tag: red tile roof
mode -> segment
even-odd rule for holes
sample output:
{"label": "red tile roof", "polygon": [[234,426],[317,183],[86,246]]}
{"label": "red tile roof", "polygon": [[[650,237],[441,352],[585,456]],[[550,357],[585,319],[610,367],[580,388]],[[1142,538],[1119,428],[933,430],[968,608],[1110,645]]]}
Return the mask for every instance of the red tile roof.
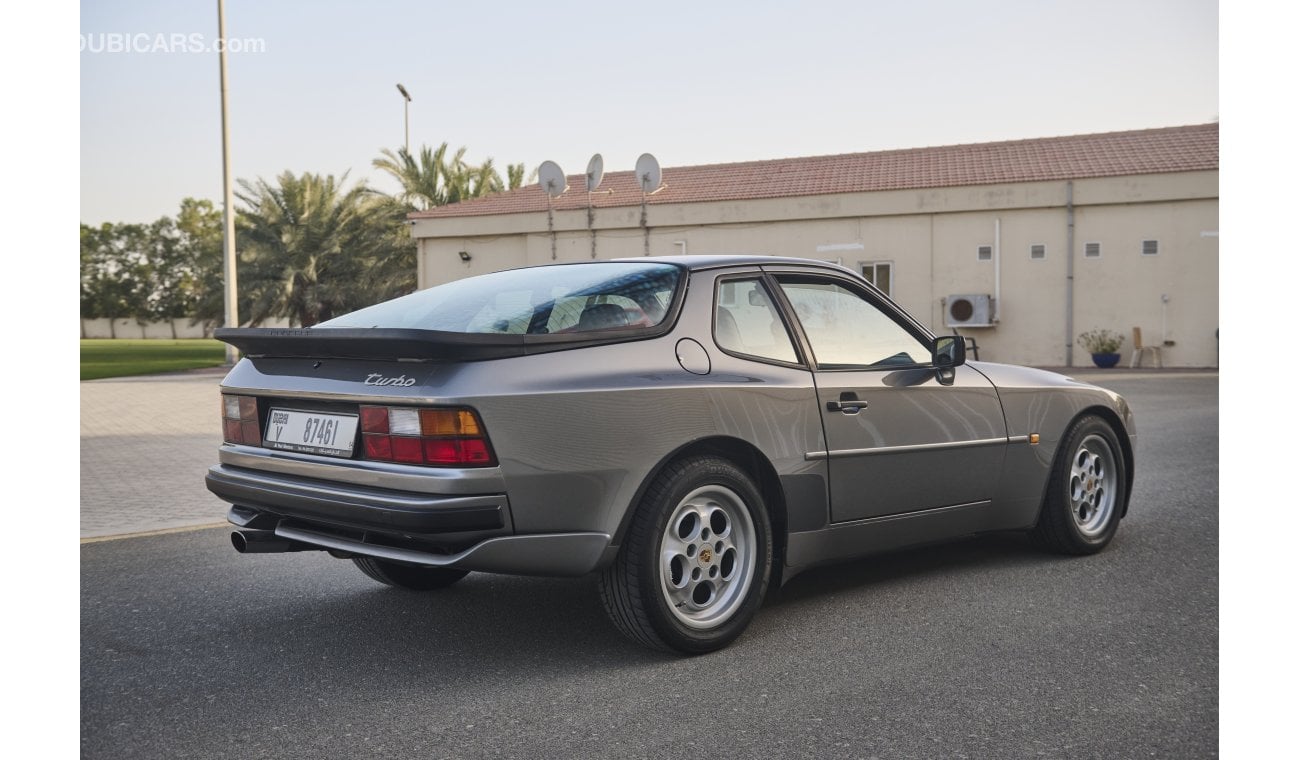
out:
{"label": "red tile roof", "polygon": [[[1217,123],[1190,126],[876,152],[663,168],[664,189],[648,198],[649,204],[684,203],[754,199],[1145,174],[1218,169],[1219,128]],[[411,214],[411,218],[441,218],[546,211],[548,199],[537,183],[522,188]],[[639,205],[642,197],[632,171],[606,173],[599,192],[592,195],[592,204],[597,208]],[[554,201],[555,210],[586,208],[585,174],[568,176],[569,191]]]}

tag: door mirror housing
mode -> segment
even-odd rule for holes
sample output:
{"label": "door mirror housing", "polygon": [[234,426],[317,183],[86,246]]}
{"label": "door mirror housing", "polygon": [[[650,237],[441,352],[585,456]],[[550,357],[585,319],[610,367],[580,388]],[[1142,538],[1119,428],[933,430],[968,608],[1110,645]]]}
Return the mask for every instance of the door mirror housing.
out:
{"label": "door mirror housing", "polygon": [[932,364],[937,368],[952,368],[963,365],[966,361],[964,337],[956,336],[940,336],[935,339],[932,345]]}

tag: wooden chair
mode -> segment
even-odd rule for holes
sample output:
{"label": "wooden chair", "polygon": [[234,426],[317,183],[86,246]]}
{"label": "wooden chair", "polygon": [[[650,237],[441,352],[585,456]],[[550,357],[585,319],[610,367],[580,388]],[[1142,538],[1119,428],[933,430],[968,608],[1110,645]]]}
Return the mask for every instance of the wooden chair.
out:
{"label": "wooden chair", "polygon": [[1162,355],[1161,347],[1148,345],[1143,345],[1142,338],[1141,328],[1133,327],[1133,350],[1130,363],[1130,368],[1140,366],[1142,355],[1147,352],[1151,352],[1157,367],[1163,368]]}

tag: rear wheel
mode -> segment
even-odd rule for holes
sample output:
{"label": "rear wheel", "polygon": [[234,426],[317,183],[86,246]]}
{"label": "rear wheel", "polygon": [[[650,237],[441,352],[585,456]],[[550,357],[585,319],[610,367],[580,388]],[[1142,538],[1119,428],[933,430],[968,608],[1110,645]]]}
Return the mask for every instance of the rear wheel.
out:
{"label": "rear wheel", "polygon": [[770,575],[772,537],[766,507],[751,478],[733,463],[720,457],[705,456],[674,463],[656,478],[638,507],[618,558],[600,577],[600,595],[613,622],[627,637],[649,647],[694,655],[725,647],[745,630],[762,601]]}
{"label": "rear wheel", "polygon": [[1072,554],[1090,554],[1101,550],[1110,542],[1118,526],[1121,511],[1125,502],[1127,481],[1120,444],[1112,427],[1099,417],[1089,415],[1081,418],[1072,426],[1062,444],[1034,535],[1041,544],[1055,551]]}
{"label": "rear wheel", "polygon": [[410,590],[423,591],[435,590],[452,585],[466,576],[469,571],[437,567],[426,567],[402,564],[370,557],[353,557],[353,562],[370,578],[386,585]]}

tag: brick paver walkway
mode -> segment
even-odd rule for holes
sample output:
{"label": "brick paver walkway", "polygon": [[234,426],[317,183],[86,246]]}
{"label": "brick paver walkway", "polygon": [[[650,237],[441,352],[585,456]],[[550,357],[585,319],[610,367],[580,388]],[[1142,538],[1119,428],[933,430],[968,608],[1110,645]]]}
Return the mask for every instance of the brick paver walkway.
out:
{"label": "brick paver walkway", "polygon": [[221,442],[218,386],[225,370],[89,381],[81,382],[81,449],[80,454],[81,534],[83,538],[224,522],[227,506],[205,489],[203,479],[208,467],[217,462],[217,450]]}

